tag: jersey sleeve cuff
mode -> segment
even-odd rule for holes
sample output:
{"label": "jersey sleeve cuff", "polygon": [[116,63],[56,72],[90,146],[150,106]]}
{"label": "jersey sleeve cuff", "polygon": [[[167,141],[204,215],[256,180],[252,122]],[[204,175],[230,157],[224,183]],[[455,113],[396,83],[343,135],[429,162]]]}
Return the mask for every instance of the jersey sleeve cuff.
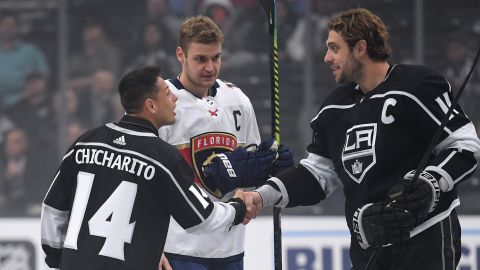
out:
{"label": "jersey sleeve cuff", "polygon": [[451,176],[444,170],[438,167],[434,166],[429,166],[427,167],[426,167],[425,171],[429,172],[433,172],[439,175],[438,181],[440,188],[441,192],[446,192],[451,191],[454,187],[454,182]]}
{"label": "jersey sleeve cuff", "polygon": [[284,185],[279,179],[275,177],[271,177],[266,184],[255,190],[255,191],[259,193],[262,198],[264,207],[269,206],[278,206],[282,208],[286,207],[288,204],[288,194]]}

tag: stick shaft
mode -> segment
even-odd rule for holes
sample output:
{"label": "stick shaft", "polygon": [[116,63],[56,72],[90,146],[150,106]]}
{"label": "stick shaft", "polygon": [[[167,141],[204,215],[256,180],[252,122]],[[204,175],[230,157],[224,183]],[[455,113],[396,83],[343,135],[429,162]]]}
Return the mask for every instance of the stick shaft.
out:
{"label": "stick shaft", "polygon": [[[278,26],[276,6],[276,0],[259,0],[259,1],[267,15],[269,27],[270,72],[271,92],[271,106],[272,136],[280,146],[280,124],[279,89],[278,48]],[[282,247],[281,224],[281,209],[278,207],[273,207],[273,214],[274,236],[274,256],[275,270],[282,270]]]}

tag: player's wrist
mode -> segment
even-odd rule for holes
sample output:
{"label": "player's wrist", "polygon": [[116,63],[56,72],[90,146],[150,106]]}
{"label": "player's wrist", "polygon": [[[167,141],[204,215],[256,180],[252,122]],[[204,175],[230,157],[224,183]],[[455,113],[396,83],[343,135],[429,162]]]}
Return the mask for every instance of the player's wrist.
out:
{"label": "player's wrist", "polygon": [[272,185],[268,184],[266,184],[261,186],[255,190],[260,196],[262,200],[263,203],[263,207],[268,207],[275,206],[277,202],[281,200],[282,196],[279,190],[275,189]]}
{"label": "player's wrist", "polygon": [[235,215],[232,225],[237,225],[243,222],[244,218],[246,214],[246,206],[244,202],[239,198],[232,198],[227,201],[227,203],[230,205],[235,209]]}
{"label": "player's wrist", "polygon": [[429,166],[424,170],[435,176],[439,183],[440,189],[443,192],[447,192],[451,191],[454,187],[455,185],[453,180],[451,176],[444,170],[438,167],[434,166]]}

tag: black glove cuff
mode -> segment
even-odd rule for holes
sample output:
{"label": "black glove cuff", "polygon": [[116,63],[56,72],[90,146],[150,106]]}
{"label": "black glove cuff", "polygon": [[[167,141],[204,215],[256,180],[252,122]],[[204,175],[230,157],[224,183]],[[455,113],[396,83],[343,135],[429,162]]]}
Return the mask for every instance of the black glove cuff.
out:
{"label": "black glove cuff", "polygon": [[[429,204],[427,213],[430,213],[434,211],[440,199],[441,193],[441,191],[438,179],[440,179],[440,175],[438,173],[432,172],[423,171],[419,174],[417,182],[419,180],[425,181],[429,186],[430,186],[432,194],[431,201]],[[411,181],[415,173],[415,170],[411,171],[405,175],[405,178]]]}
{"label": "black glove cuff", "polygon": [[235,213],[235,217],[233,222],[232,225],[237,225],[244,221],[243,220],[245,216],[246,212],[246,206],[244,202],[241,199],[237,198],[232,198],[227,201],[227,203],[228,203],[234,207],[236,211]]}

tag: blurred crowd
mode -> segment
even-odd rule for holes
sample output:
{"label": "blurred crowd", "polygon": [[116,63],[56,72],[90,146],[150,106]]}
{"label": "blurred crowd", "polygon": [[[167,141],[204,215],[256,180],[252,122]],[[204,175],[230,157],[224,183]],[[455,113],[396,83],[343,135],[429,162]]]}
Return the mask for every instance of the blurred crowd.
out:
{"label": "blurred crowd", "polygon": [[[67,74],[68,78],[67,89],[58,89],[58,79],[56,26],[55,8],[46,12],[44,18],[20,4],[25,1],[9,1],[10,5],[0,5],[0,216],[39,216],[41,202],[54,176],[57,165],[66,149],[58,143],[58,134],[66,134],[69,145],[84,131],[102,124],[118,120],[123,113],[116,90],[117,79],[128,71],[148,65],[160,65],[164,78],[177,77],[181,67],[175,56],[176,40],[180,25],[185,17],[197,14],[209,15],[221,28],[225,37],[220,78],[237,82],[251,99],[256,111],[262,136],[270,136],[269,77],[269,38],[266,17],[256,0],[149,0],[120,2],[111,0],[94,1],[78,0],[69,1],[69,18]],[[297,134],[311,131],[297,129],[298,116],[303,108],[299,105],[304,94],[306,59],[313,58],[313,84],[315,91],[315,103],[320,105],[322,99],[335,85],[328,68],[323,63],[327,22],[333,13],[353,6],[350,0],[284,0],[278,1],[280,78],[282,97],[282,142],[291,145],[298,159],[303,158],[305,145],[296,140]],[[445,19],[448,36],[439,29],[426,39],[426,64],[445,75],[451,81],[453,91],[458,90],[471,67],[480,33],[480,0],[466,0],[465,12],[477,5],[471,18],[463,14]],[[388,0],[357,1],[381,15],[389,9],[393,16],[383,16],[391,26],[393,48],[395,53],[391,63],[416,63],[413,54],[412,1]],[[461,100],[464,110],[480,130],[480,68],[476,69]],[[343,212],[340,193],[308,213],[339,214]],[[480,180],[476,176],[464,189],[466,200],[473,199],[480,187]],[[64,133],[58,133],[60,116],[66,117],[68,124]],[[426,5],[451,5],[447,0],[437,1],[426,1]],[[43,38],[38,31],[39,21],[45,24]],[[480,213],[480,209],[473,207],[463,213]],[[427,12],[425,18],[436,16]],[[42,0],[28,0],[39,4]],[[310,50],[305,49],[308,42]]]}

